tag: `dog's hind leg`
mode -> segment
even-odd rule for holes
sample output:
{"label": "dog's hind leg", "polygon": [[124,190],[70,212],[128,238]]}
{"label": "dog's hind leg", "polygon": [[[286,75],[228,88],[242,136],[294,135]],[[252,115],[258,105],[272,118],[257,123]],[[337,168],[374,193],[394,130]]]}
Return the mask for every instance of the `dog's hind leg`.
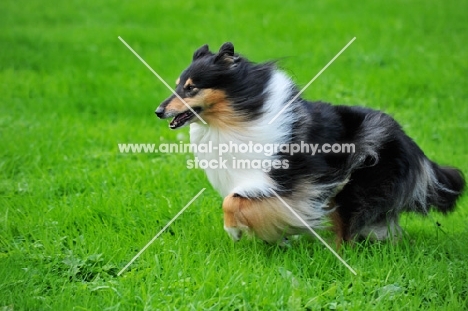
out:
{"label": "dog's hind leg", "polygon": [[330,218],[332,226],[331,229],[335,234],[335,244],[337,249],[340,249],[344,241],[349,241],[347,224],[344,221],[337,210],[335,210],[330,214]]}
{"label": "dog's hind leg", "polygon": [[379,241],[388,239],[391,241],[396,242],[402,235],[403,231],[398,222],[398,217],[394,216],[389,216],[381,220],[366,226],[362,228],[359,232],[359,236],[371,240],[375,240]]}

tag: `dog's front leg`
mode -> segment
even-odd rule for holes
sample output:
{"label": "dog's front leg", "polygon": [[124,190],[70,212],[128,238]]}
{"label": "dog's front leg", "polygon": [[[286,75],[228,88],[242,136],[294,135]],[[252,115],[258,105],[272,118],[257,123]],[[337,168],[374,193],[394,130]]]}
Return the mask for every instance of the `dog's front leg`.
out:
{"label": "dog's front leg", "polygon": [[236,194],[231,194],[224,198],[223,202],[224,222],[224,227],[225,231],[229,234],[234,241],[239,241],[242,236],[242,228],[246,228],[246,225],[240,222],[239,218],[240,214],[241,204],[240,196]]}
{"label": "dog's front leg", "polygon": [[235,193],[226,196],[223,202],[224,220],[224,228],[233,239],[237,241],[242,237],[242,233],[246,231],[254,234],[261,239],[267,242],[273,243],[283,240],[283,233],[286,233],[286,225],[281,217],[284,213],[279,212],[284,205],[275,198],[251,198],[243,197]]}

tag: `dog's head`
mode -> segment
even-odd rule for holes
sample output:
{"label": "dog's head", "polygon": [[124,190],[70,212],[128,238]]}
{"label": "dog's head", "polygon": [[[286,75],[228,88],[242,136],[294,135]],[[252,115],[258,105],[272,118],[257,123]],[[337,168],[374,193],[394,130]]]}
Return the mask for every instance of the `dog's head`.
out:
{"label": "dog's head", "polygon": [[207,44],[194,51],[192,62],[189,67],[182,72],[176,83],[175,93],[161,103],[155,112],[160,119],[173,118],[169,125],[171,129],[179,128],[194,122],[199,122],[203,120],[211,126],[234,126],[251,113],[238,108],[235,104],[252,97],[249,93],[253,89],[250,79],[256,78],[259,74],[251,74],[251,70],[254,65],[234,52],[234,47],[232,43],[228,42],[222,45],[217,53],[211,52]]}

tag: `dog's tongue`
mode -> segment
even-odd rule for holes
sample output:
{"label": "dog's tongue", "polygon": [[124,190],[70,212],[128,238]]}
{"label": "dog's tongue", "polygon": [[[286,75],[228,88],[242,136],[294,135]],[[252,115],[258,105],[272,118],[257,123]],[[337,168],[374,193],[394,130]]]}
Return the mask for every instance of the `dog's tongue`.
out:
{"label": "dog's tongue", "polygon": [[174,118],[170,123],[170,127],[171,129],[175,129],[180,127],[184,125],[193,115],[193,114],[189,109],[188,111],[181,113],[174,117]]}

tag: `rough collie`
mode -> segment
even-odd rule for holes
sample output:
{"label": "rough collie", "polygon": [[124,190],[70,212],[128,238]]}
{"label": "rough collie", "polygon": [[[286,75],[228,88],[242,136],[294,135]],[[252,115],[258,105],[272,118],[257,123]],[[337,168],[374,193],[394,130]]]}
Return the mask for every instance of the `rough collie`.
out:
{"label": "rough collie", "polygon": [[[245,230],[268,242],[281,241],[289,235],[304,233],[307,227],[288,209],[287,204],[312,228],[332,227],[339,241],[348,241],[361,237],[381,240],[400,236],[402,231],[398,223],[400,213],[406,211],[427,214],[432,207],[443,213],[452,211],[465,185],[464,177],[458,169],[440,166],[427,158],[423,152],[392,117],[382,112],[366,108],[335,105],[319,102],[310,102],[297,96],[298,89],[288,76],[273,63],[255,64],[235,52],[232,43],[224,43],[218,52],[213,54],[206,44],[194,52],[192,62],[177,79],[175,93],[160,104],[156,111],[158,118],[172,118],[169,128],[176,129],[190,124],[190,139],[193,144],[227,145],[232,147],[241,145],[270,146],[323,146],[323,152],[292,152],[284,147],[269,153],[233,148],[223,154],[223,167],[205,169],[209,181],[223,197],[224,227],[234,240],[239,240]],[[201,160],[216,160],[220,155],[216,152],[198,152],[194,155]],[[270,167],[239,166],[237,160],[268,162]],[[330,147],[342,144],[355,147],[349,152],[330,152]]]}

